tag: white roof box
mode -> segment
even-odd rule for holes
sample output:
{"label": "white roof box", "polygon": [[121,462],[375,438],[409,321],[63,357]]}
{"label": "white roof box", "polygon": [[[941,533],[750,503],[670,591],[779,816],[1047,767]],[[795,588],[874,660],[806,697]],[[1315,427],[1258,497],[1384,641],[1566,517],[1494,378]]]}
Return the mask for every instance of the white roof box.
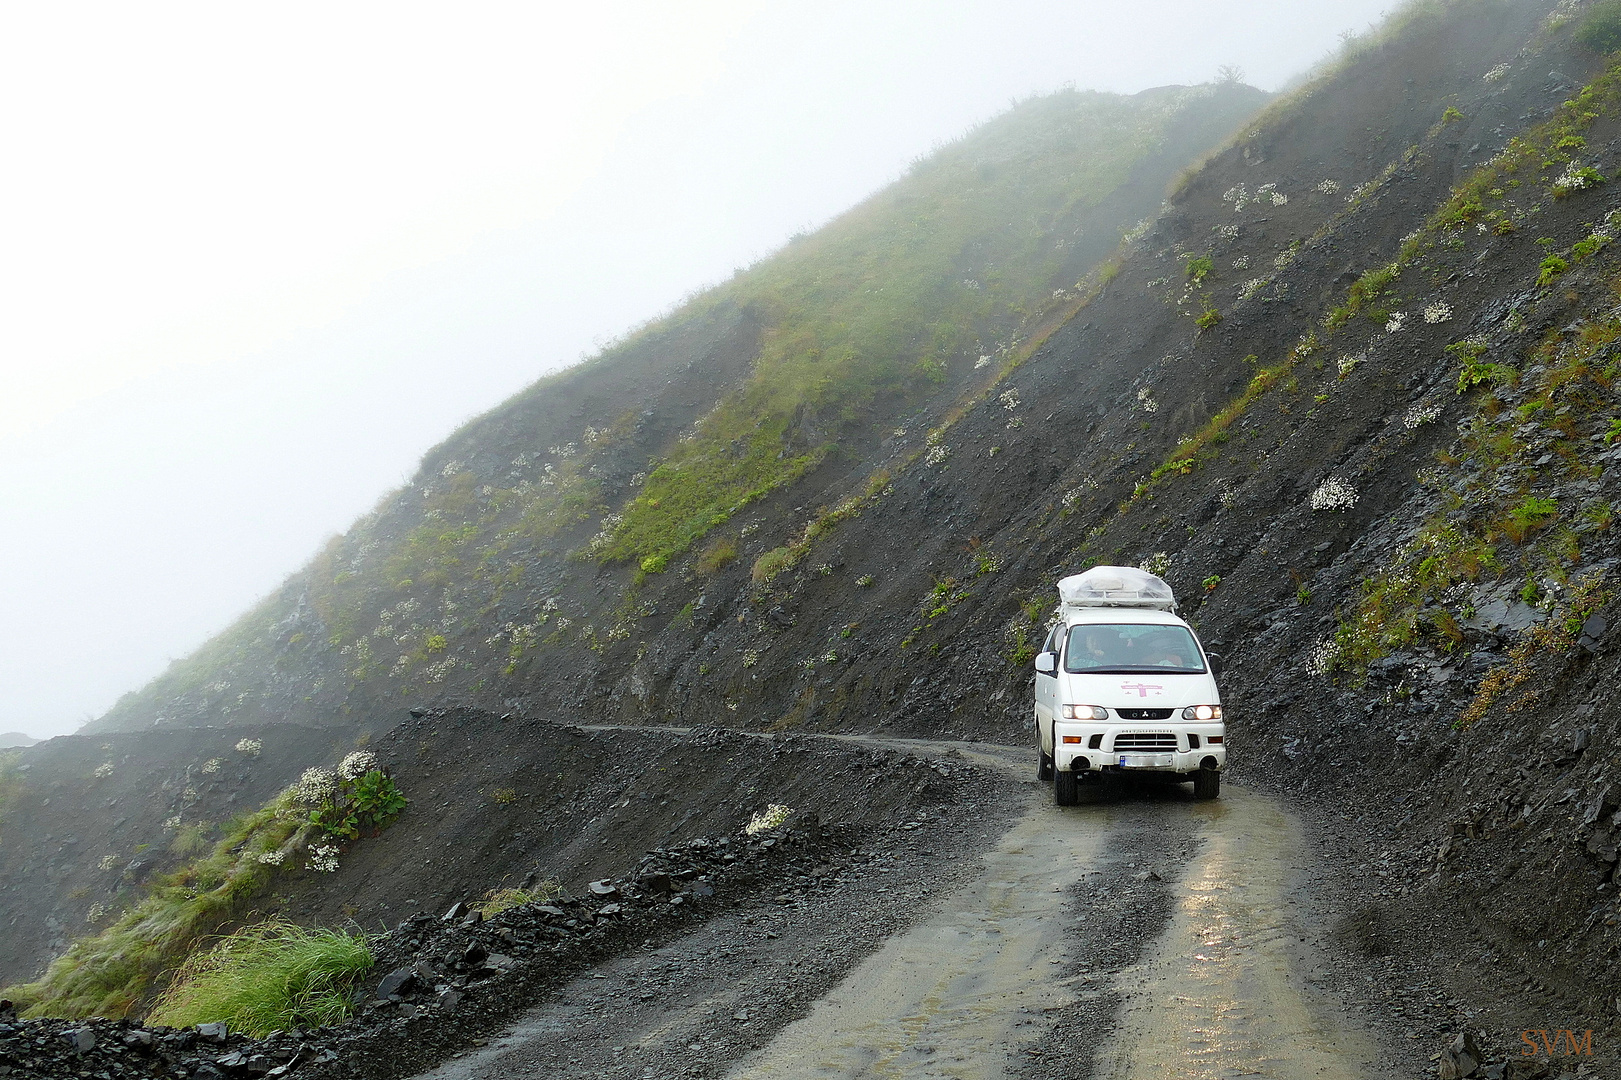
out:
{"label": "white roof box", "polygon": [[1113,566],[1096,566],[1082,573],[1064,578],[1057,584],[1063,607],[1083,607],[1114,606],[1155,608],[1171,612],[1176,610],[1174,595],[1169,585],[1157,576],[1136,568]]}

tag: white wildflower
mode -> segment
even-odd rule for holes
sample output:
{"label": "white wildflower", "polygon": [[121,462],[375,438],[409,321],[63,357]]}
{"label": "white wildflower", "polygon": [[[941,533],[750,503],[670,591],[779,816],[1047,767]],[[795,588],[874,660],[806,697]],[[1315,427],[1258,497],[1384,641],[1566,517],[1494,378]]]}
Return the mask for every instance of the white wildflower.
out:
{"label": "white wildflower", "polygon": [[1421,402],[1409,407],[1403,418],[1403,425],[1409,430],[1415,429],[1424,424],[1432,422],[1440,416],[1442,410],[1440,402]]}
{"label": "white wildflower", "polygon": [[1403,330],[1407,317],[1406,312],[1396,312],[1391,315],[1385,325],[1385,329],[1387,333],[1394,334]]}
{"label": "white wildflower", "polygon": [[177,814],[162,821],[162,828],[169,831],[179,830],[181,822],[181,816]]}
{"label": "white wildflower", "polygon": [[757,650],[753,649],[749,649],[744,651],[742,658],[742,665],[746,668],[755,666],[759,659],[759,654]]}
{"label": "white wildflower", "polygon": [[1212,228],[1221,240],[1233,241],[1238,238],[1240,231],[1239,226],[1235,225],[1217,225]]}
{"label": "white wildflower", "polygon": [[280,866],[285,860],[287,852],[280,850],[259,853],[255,860],[261,864],[274,867]]}
{"label": "white wildflower", "polygon": [[309,847],[309,858],[306,865],[307,869],[317,872],[328,873],[336,871],[339,865],[339,848],[334,844],[316,844]]}
{"label": "white wildflower", "polygon": [[753,815],[744,829],[744,833],[751,836],[780,827],[786,822],[792,812],[790,807],[780,804],[769,804],[765,809]]}
{"label": "white wildflower", "polygon": [[343,780],[352,781],[377,768],[378,759],[376,754],[370,751],[361,750],[351,753],[343,759],[338,768],[338,774]]}
{"label": "white wildflower", "polygon": [[961,284],[966,288],[972,290],[978,290],[981,288],[981,284],[977,280],[971,279],[964,279]]}
{"label": "white wildflower", "polygon": [[1237,287],[1240,301],[1250,300],[1263,290],[1268,283],[1270,279],[1258,277],[1249,280]]}
{"label": "white wildflower", "polygon": [[1137,406],[1150,415],[1158,412],[1159,404],[1152,398],[1152,389],[1146,386],[1139,388],[1137,395]]}
{"label": "white wildflower", "polygon": [[1498,82],[1508,75],[1512,68],[1512,64],[1504,63],[1496,66],[1491,69],[1482,76],[1483,80],[1489,82]]}
{"label": "white wildflower", "polygon": [[1140,564],[1139,568],[1147,573],[1162,577],[1169,571],[1172,560],[1167,552],[1161,551],[1153,554],[1148,557]]}
{"label": "white wildflower", "polygon": [[1231,265],[1234,270],[1244,271],[1248,269],[1250,265],[1250,258],[1247,254],[1232,261]]}
{"label": "white wildflower", "polygon": [[97,902],[92,904],[87,911],[85,916],[86,922],[95,923],[104,917],[107,912],[106,906],[103,903]]}
{"label": "white wildflower", "polygon": [[1282,206],[1286,204],[1288,200],[1287,194],[1275,191],[1270,193],[1270,197],[1273,207]]}
{"label": "white wildflower", "polygon": [[110,761],[97,767],[94,771],[93,775],[97,778],[104,778],[110,776],[114,770],[114,765]]}
{"label": "white wildflower", "polygon": [[1241,211],[1249,200],[1249,194],[1244,185],[1236,185],[1223,194],[1222,198],[1224,202],[1231,203],[1235,212]]}
{"label": "white wildflower", "polygon": [[442,478],[449,478],[455,475],[463,469],[462,463],[453,459],[443,467],[441,474]]}
{"label": "white wildflower", "polygon": [[1317,190],[1321,193],[1327,195],[1332,195],[1336,194],[1341,190],[1341,186],[1338,181],[1331,179],[1325,179],[1317,185]]}
{"label": "white wildflower", "polygon": [[1319,676],[1326,676],[1340,657],[1341,651],[1340,647],[1333,637],[1326,637],[1318,642],[1309,652],[1306,663],[1308,670]]}
{"label": "white wildflower", "polygon": [[1010,388],[999,395],[998,399],[1006,410],[1012,411],[1016,409],[1020,406],[1021,402],[1019,394],[1016,388]]}
{"label": "white wildflower", "polygon": [[1357,503],[1359,495],[1349,483],[1337,477],[1330,477],[1317,487],[1310,496],[1309,503],[1313,511],[1332,511],[1349,509]]}
{"label": "white wildflower", "polygon": [[292,799],[301,805],[314,806],[326,800],[337,790],[338,776],[333,770],[322,767],[312,767],[305,771],[291,789]]}
{"label": "white wildflower", "polygon": [[1596,184],[1593,171],[1580,166],[1576,161],[1569,162],[1564,171],[1553,183],[1552,188],[1555,194],[1567,194],[1574,191],[1584,190]]}
{"label": "white wildflower", "polygon": [[1447,321],[1452,317],[1453,310],[1449,304],[1439,301],[1426,306],[1423,310],[1423,317],[1426,324],[1436,324]]}
{"label": "white wildflower", "polygon": [[114,868],[122,861],[120,856],[115,854],[109,854],[101,858],[98,863],[99,869],[106,871]]}
{"label": "white wildflower", "polygon": [[1359,353],[1343,355],[1337,362],[1338,374],[1342,377],[1346,376],[1367,359],[1367,351],[1365,350]]}
{"label": "white wildflower", "polygon": [[[993,358],[989,353],[978,357],[975,366],[975,370],[982,369],[992,363]],[[899,433],[904,434],[904,429],[899,429]]]}
{"label": "white wildflower", "polygon": [[924,458],[924,465],[932,467],[945,462],[951,453],[951,447],[940,443],[934,443],[929,446]]}
{"label": "white wildflower", "polygon": [[236,743],[234,748],[236,752],[255,757],[259,756],[264,746],[261,741],[249,738],[243,738]]}
{"label": "white wildflower", "polygon": [[213,758],[205,762],[200,768],[200,772],[206,775],[218,774],[223,764],[221,759]]}

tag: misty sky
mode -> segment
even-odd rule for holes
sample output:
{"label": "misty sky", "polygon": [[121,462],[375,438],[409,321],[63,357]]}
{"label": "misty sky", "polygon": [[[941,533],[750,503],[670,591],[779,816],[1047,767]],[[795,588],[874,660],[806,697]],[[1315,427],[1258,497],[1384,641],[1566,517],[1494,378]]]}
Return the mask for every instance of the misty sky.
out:
{"label": "misty sky", "polygon": [[335,4],[10,4],[0,14],[0,276],[0,731],[64,734],[221,628],[411,473],[420,454],[456,426],[552,368],[569,363],[828,218],[900,173],[910,161],[1023,97],[1068,85],[1122,92],[1213,79],[1221,65],[1239,65],[1253,85],[1276,90],[1334,48],[1342,31],[1366,29],[1392,0],[1135,1],[687,0],[683,3]]}

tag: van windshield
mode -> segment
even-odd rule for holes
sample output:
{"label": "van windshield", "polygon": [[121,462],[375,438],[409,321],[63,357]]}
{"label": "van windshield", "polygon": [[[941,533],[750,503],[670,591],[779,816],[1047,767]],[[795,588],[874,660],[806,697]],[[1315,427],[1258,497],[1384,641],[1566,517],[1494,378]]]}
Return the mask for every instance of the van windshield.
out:
{"label": "van windshield", "polygon": [[1206,671],[1201,652],[1190,630],[1181,625],[1099,624],[1089,623],[1070,627],[1065,653],[1066,672],[1099,674],[1152,672],[1198,674]]}

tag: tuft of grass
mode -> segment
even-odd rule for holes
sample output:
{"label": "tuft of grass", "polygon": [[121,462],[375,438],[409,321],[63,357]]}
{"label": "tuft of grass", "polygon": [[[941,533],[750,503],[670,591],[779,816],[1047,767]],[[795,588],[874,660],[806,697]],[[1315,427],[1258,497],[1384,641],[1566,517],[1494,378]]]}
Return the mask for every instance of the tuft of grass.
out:
{"label": "tuft of grass", "polygon": [[730,537],[715,536],[705,547],[694,564],[694,569],[700,574],[707,576],[717,573],[736,559],[739,551],[736,541]]}
{"label": "tuft of grass", "polygon": [[327,1026],[343,1021],[352,1011],[352,991],[356,981],[373,967],[374,957],[366,936],[327,929],[301,927],[278,918],[236,931],[205,951],[196,952],[183,964],[146,1019],[149,1023],[177,1027],[224,1021],[231,1029],[260,1038],[274,1031]]}
{"label": "tuft of grass", "polygon": [[1532,534],[1547,524],[1558,512],[1557,502],[1551,498],[1527,495],[1507,512],[1497,523],[1498,530],[1515,544],[1522,544]]}
{"label": "tuft of grass", "polygon": [[548,880],[541,882],[532,888],[502,887],[490,890],[472,907],[487,919],[504,911],[527,904],[544,903],[557,899],[563,893],[559,883]]}

